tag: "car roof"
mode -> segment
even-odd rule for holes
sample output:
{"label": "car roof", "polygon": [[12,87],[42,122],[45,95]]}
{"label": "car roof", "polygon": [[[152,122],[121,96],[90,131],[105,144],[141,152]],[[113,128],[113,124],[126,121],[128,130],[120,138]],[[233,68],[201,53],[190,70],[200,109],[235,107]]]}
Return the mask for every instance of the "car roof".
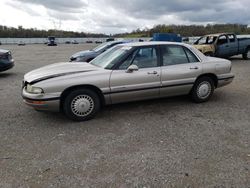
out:
{"label": "car roof", "polygon": [[216,36],[217,37],[221,35],[232,35],[234,33],[217,33],[213,34],[205,35],[206,36]]}
{"label": "car roof", "polygon": [[121,44],[119,44],[123,46],[138,47],[144,46],[159,45],[175,45],[188,46],[187,44],[178,42],[169,42],[153,41],[150,41],[146,42],[134,42]]}

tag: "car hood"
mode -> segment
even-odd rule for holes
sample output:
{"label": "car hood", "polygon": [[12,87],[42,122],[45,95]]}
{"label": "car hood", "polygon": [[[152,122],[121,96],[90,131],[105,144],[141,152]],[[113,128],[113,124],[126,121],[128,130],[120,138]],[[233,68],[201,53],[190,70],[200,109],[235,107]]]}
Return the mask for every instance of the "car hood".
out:
{"label": "car hood", "polygon": [[90,56],[94,54],[96,54],[96,52],[95,51],[87,50],[85,51],[81,51],[76,53],[71,56],[71,58],[75,58],[79,57]]}
{"label": "car hood", "polygon": [[63,76],[67,75],[80,73],[94,71],[102,69],[99,67],[97,67],[88,63],[71,63],[65,62],[67,63],[57,63],[46,66],[43,67],[32,71],[24,75],[24,81],[30,83],[34,83],[56,77]]}
{"label": "car hood", "polygon": [[9,50],[0,49],[0,54],[4,54],[9,52]]}

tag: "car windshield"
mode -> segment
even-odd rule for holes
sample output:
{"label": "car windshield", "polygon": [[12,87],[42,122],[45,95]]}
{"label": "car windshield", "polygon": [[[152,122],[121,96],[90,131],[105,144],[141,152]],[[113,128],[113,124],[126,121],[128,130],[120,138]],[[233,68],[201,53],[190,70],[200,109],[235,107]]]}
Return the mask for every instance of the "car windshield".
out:
{"label": "car windshield", "polygon": [[133,47],[125,46],[116,46],[112,48],[98,56],[93,60],[89,63],[96,66],[101,67],[105,69],[111,69],[117,62],[118,61]]}
{"label": "car windshield", "polygon": [[203,37],[202,37],[195,42],[196,45],[211,44],[212,44],[216,41],[217,37],[218,36],[205,36]]}
{"label": "car windshield", "polygon": [[91,50],[97,52],[99,51],[102,51],[110,45],[110,43],[104,43],[100,45],[93,49]]}

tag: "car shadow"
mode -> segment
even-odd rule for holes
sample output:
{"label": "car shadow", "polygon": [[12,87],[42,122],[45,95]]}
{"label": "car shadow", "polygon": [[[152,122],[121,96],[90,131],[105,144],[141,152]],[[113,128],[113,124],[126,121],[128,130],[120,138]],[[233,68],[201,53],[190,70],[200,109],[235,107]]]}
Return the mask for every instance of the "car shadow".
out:
{"label": "car shadow", "polygon": [[6,72],[0,72],[0,78],[4,78],[12,76],[16,75],[14,74],[16,73]]}
{"label": "car shadow", "polygon": [[239,61],[243,61],[241,62],[246,61],[248,61],[239,56],[234,56],[227,59],[232,61],[234,60],[237,61],[235,60]]}
{"label": "car shadow", "polygon": [[207,104],[211,105],[220,101],[224,98],[219,94],[214,93],[214,95],[209,102],[205,103],[197,104],[192,102],[189,96],[181,96],[165,98],[156,99],[141,101],[123,103],[105,106],[103,107],[94,119],[88,121],[82,122],[76,122],[71,120],[67,118],[65,114],[62,113],[42,111],[40,112],[33,112],[35,113],[39,113],[39,115],[34,115],[37,116],[34,120],[39,117],[39,119],[43,119],[49,123],[50,121],[49,126],[55,127],[80,126],[92,127],[93,125],[100,126],[104,123],[115,121],[119,119],[130,118],[131,115],[146,116],[160,115],[165,113],[167,108],[167,111],[171,111],[171,109],[185,108],[188,110],[189,107],[195,107],[198,105],[207,105]]}

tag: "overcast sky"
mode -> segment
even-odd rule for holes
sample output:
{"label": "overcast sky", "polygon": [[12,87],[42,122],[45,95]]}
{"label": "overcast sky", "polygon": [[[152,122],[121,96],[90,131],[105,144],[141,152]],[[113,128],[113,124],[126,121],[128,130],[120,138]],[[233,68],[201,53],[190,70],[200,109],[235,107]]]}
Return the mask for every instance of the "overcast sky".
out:
{"label": "overcast sky", "polygon": [[129,32],[138,28],[150,28],[157,24],[183,24],[187,25],[194,24],[221,23],[240,23],[250,25],[250,13],[249,8],[250,4],[249,0],[0,0],[0,25],[15,26],[21,25],[26,28],[49,29],[61,29],[65,30],[89,32],[106,33],[106,34],[113,33]]}

